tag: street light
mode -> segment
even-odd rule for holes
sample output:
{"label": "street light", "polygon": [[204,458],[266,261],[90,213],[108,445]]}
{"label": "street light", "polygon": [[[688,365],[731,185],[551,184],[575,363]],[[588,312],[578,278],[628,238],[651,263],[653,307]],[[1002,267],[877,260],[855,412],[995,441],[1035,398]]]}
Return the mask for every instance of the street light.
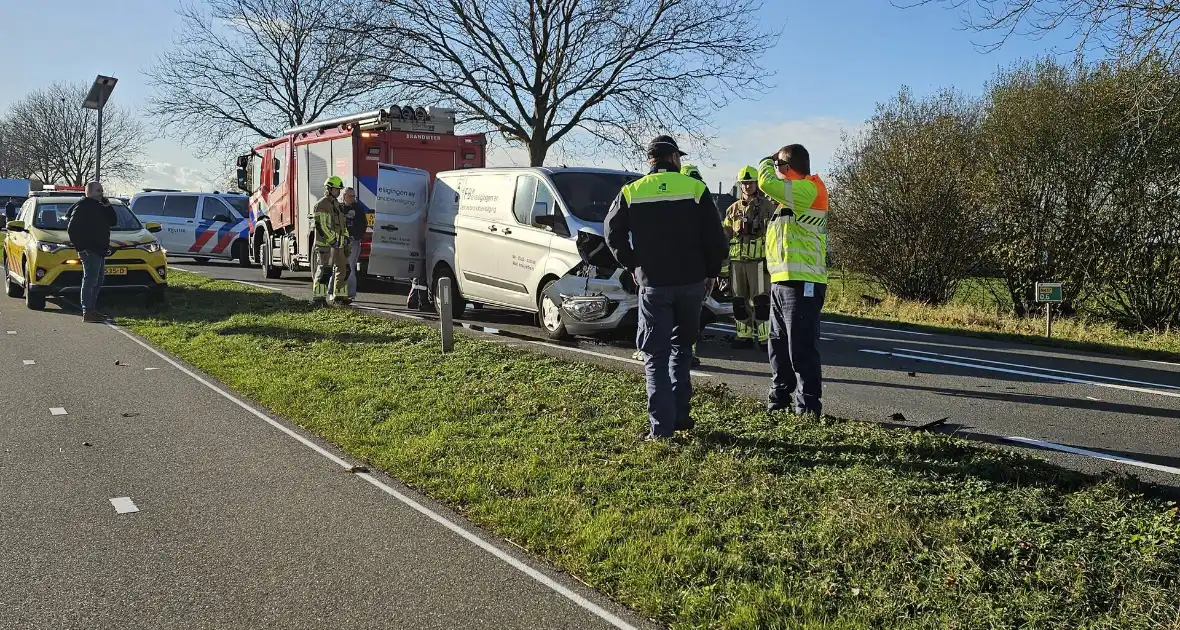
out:
{"label": "street light", "polygon": [[87,95],[83,104],[84,109],[90,109],[97,110],[96,162],[95,169],[95,181],[100,181],[100,174],[102,151],[102,119],[103,109],[111,94],[117,82],[116,78],[102,75],[98,75]]}

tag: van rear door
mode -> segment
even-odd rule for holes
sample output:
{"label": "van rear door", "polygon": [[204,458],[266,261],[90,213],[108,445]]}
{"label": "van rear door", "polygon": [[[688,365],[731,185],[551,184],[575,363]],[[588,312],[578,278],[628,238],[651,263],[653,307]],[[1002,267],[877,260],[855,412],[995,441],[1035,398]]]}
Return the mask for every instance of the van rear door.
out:
{"label": "van rear door", "polygon": [[426,211],[428,203],[429,172],[420,169],[379,163],[376,200],[372,236],[372,247],[367,271],[371,275],[403,279],[423,277]]}

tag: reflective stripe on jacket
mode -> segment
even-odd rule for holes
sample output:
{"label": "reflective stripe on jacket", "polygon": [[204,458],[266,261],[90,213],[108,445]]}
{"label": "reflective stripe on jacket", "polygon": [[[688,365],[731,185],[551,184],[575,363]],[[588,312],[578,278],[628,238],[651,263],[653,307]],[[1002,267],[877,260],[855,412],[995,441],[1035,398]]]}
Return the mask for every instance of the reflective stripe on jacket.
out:
{"label": "reflective stripe on jacket", "polygon": [[772,282],[800,281],[827,284],[828,274],[826,265],[828,197],[825,185],[817,175],[810,175],[804,178],[782,180],[778,178],[772,160],[764,160],[759,167],[759,187],[767,195],[780,204],[767,230],[765,255]]}
{"label": "reflective stripe on jacket", "polygon": [[316,238],[316,247],[343,247],[346,235],[346,221],[344,213],[338,201],[329,196],[325,195],[316,205],[314,209]]}

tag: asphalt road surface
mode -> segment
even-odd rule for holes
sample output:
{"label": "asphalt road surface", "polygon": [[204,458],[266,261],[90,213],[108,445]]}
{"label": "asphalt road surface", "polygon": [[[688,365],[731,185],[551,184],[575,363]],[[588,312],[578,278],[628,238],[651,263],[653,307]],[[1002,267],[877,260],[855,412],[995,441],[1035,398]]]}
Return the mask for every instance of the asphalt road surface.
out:
{"label": "asphalt road surface", "polygon": [[[1064,466],[1093,473],[1111,469],[1180,489],[1180,365],[1068,350],[827,322],[822,327],[821,350],[824,362],[824,411],[842,417],[915,426],[946,419],[939,430],[1027,451]],[[470,308],[463,323],[517,344],[583,361],[641,370],[631,341],[580,338],[571,344],[548,342],[530,315],[499,310]],[[723,381],[733,389],[760,398],[765,397],[770,375],[766,357],[756,351],[730,351],[731,325],[711,326],[699,348],[704,365],[693,373],[701,378]],[[237,281],[303,298],[310,297],[311,275],[285,272],[281,279],[264,279],[259,269],[214,262],[202,265],[188,259],[175,259],[175,267],[217,278]],[[377,314],[433,318],[432,314],[405,311],[406,285],[366,282],[355,306]]]}
{"label": "asphalt road surface", "polygon": [[642,628],[648,624],[557,572],[540,565],[385,476],[350,469],[350,459],[253,408],[113,326],[81,323],[80,317],[53,304],[44,312],[27,311],[20,301],[0,297],[0,378],[5,392],[0,424],[0,628],[331,628],[335,629]]}

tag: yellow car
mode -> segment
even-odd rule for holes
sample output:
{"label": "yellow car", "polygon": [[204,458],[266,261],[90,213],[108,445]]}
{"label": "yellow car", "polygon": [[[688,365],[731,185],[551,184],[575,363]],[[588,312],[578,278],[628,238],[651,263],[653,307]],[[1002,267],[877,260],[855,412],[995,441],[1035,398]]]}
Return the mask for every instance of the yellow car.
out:
{"label": "yellow car", "polygon": [[[81,197],[47,196],[33,196],[25,201],[16,219],[7,223],[7,235],[3,243],[3,265],[6,295],[15,298],[25,297],[26,306],[31,309],[43,309],[47,296],[66,294],[78,300],[83,274],[78,254],[68,240],[66,213]],[[166,254],[153,234],[161,230],[160,223],[143,224],[123,203],[113,202],[112,206],[118,219],[117,224],[111,227],[111,237],[102,292],[125,291],[146,293],[154,301],[162,301],[167,284],[167,267]]]}

